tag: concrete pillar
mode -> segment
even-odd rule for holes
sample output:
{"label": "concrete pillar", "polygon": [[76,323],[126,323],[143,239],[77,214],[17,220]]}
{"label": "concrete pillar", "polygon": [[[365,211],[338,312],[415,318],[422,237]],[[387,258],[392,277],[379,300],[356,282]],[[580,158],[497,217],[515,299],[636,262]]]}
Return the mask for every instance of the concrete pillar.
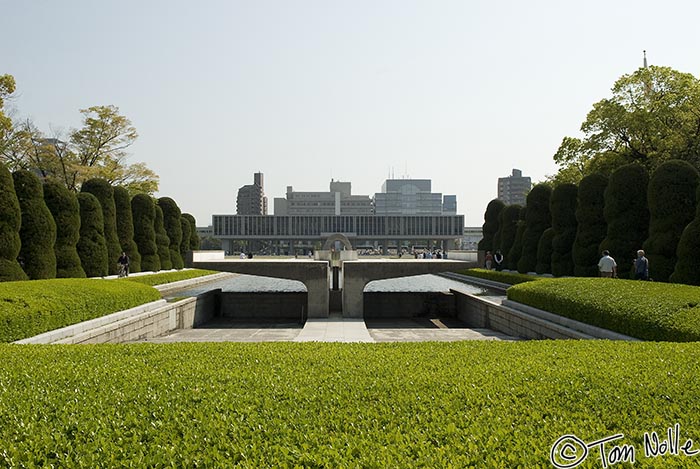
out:
{"label": "concrete pillar", "polygon": [[347,269],[345,270],[343,276],[342,302],[343,304],[343,317],[348,318],[357,318],[362,319],[364,315],[363,291],[369,280],[361,276],[348,275]]}
{"label": "concrete pillar", "polygon": [[307,318],[325,318],[329,317],[329,285],[327,272],[324,272],[322,277],[308,279],[303,282],[307,289],[308,300],[307,301]]}

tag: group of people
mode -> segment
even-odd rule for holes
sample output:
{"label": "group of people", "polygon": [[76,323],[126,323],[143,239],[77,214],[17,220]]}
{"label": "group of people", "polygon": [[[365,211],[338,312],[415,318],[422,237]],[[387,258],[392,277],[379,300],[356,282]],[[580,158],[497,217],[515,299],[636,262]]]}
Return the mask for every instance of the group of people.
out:
{"label": "group of people", "polygon": [[[609,250],[604,250],[598,264],[598,267],[601,277],[612,278],[617,277],[617,263],[610,255]],[[634,278],[638,280],[649,280],[649,260],[645,256],[645,252],[642,250],[637,250],[637,257],[634,261]]]}
{"label": "group of people", "polygon": [[485,257],[485,268],[489,270],[494,270],[501,271],[503,267],[504,257],[500,250],[496,250],[492,255],[491,251],[487,251]]}

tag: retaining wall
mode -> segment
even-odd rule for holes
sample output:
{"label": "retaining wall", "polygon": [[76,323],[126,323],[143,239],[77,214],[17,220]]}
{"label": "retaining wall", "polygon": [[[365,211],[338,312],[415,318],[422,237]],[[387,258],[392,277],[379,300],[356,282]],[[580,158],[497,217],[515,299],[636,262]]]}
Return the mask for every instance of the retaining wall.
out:
{"label": "retaining wall", "polygon": [[407,318],[432,317],[456,317],[455,298],[453,293],[441,292],[364,292],[364,319]]}

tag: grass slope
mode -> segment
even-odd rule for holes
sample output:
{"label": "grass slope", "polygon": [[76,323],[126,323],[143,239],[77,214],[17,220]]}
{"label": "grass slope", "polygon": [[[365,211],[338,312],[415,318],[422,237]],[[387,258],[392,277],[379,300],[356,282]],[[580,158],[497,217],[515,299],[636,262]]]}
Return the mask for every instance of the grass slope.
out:
{"label": "grass slope", "polygon": [[152,286],[165,284],[215,274],[220,272],[200,269],[188,269],[174,272],[170,272],[156,273],[148,275],[133,276],[122,279],[127,281],[139,283]]}

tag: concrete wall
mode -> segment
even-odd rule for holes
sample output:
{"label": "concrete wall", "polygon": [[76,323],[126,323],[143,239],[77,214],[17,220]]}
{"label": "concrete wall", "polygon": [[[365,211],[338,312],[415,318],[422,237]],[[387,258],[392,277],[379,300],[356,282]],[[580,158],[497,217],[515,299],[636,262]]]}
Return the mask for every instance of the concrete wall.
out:
{"label": "concrete wall", "polygon": [[456,316],[455,296],[451,293],[441,292],[364,292],[364,319],[391,318],[445,317],[452,317]]}
{"label": "concrete wall", "polygon": [[302,315],[307,318],[307,293],[303,292],[225,292],[220,294],[220,317],[238,320],[269,320],[302,321]]}
{"label": "concrete wall", "polygon": [[473,262],[478,262],[478,255],[477,251],[452,250],[449,250],[447,254],[447,258],[453,260],[459,260]]}

